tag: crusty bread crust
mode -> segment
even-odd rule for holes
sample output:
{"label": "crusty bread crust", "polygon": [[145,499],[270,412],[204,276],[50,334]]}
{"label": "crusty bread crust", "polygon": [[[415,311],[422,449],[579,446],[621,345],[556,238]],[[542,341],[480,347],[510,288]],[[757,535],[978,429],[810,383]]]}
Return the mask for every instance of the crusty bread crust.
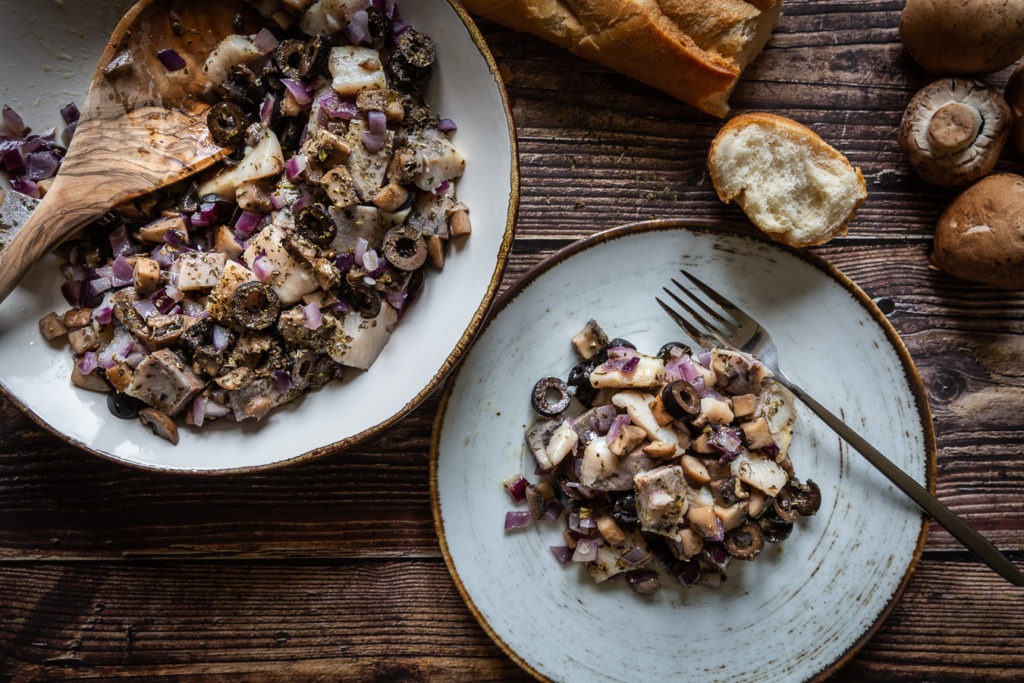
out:
{"label": "crusty bread crust", "polygon": [[[724,124],[710,146],[707,162],[713,184],[721,201],[728,203],[736,201],[755,225],[774,239],[799,247],[819,245],[847,232],[848,224],[867,197],[866,184],[860,169],[853,167],[845,156],[826,142],[810,128],[789,118],[769,113],[753,112],[737,116]],[[751,190],[751,183],[760,182],[754,177],[733,177],[725,168],[731,160],[725,148],[747,127],[757,127],[771,139],[781,142],[785,140],[794,141],[803,147],[802,157],[811,168],[823,168],[830,163],[835,163],[849,175],[846,180],[853,180],[851,190],[841,197],[820,198],[821,205],[811,207],[819,217],[839,212],[839,216],[830,221],[826,230],[807,230],[798,225],[784,230],[772,224],[748,204],[747,192]],[[785,206],[793,198],[778,196],[777,206]],[[761,191],[765,189],[762,183],[757,189]]]}
{"label": "crusty bread crust", "polygon": [[517,30],[532,33],[588,59],[659,89],[712,115],[722,117],[729,111],[728,98],[744,68],[762,50],[781,14],[781,0],[461,0],[469,11]]}

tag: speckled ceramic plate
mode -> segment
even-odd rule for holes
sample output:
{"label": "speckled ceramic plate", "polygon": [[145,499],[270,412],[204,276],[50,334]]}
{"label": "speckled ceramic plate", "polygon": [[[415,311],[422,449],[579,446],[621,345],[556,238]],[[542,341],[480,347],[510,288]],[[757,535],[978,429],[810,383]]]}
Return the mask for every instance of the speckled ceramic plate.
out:
{"label": "speckled ceramic plate", "polygon": [[[69,350],[53,348],[41,339],[36,323],[47,311],[67,308],[59,292],[61,278],[55,258],[40,264],[0,308],[0,385],[39,422],[81,448],[127,463],[163,470],[189,472],[235,471],[293,462],[360,442],[395,422],[438,387],[481,326],[507,262],[518,203],[518,176],[513,122],[496,64],[468,15],[450,0],[408,0],[400,3],[403,17],[435,40],[440,58],[427,96],[435,111],[458,122],[454,141],[469,163],[459,186],[459,198],[470,207],[474,233],[451,252],[443,273],[430,273],[422,295],[403,318],[382,355],[367,373],[350,372],[348,378],[280,409],[261,424],[214,424],[202,430],[183,428],[179,446],[163,441],[134,421],[119,421],[108,412],[105,398],[70,386],[71,358]],[[74,100],[79,103],[112,28],[130,3],[123,0],[28,3],[0,0],[0,48],[5,59],[0,75],[0,102],[13,106],[38,130],[57,123],[59,107]]]}
{"label": "speckled ceramic plate", "polygon": [[446,386],[432,441],[432,488],[435,519],[446,561],[463,597],[486,631],[514,660],[538,679],[571,682],[658,680],[728,683],[821,680],[841,666],[874,632],[897,600],[919,557],[928,528],[918,509],[808,411],[801,409],[790,453],[799,477],[819,483],[824,499],[818,515],[801,521],[788,541],[768,548],[754,563],[734,563],[721,589],[683,588],[664,575],[662,590],[651,597],[634,594],[621,580],[595,585],[581,565],[560,566],[548,549],[561,544],[561,524],[538,524],[517,532],[503,532],[504,515],[512,506],[501,481],[520,472],[530,477],[536,465],[524,446],[523,431],[534,419],[528,396],[535,380],[546,375],[564,376],[576,360],[569,339],[593,316],[610,335],[629,339],[641,349],[656,350],[666,341],[685,338],[653,300],[662,285],[683,266],[755,315],[775,336],[786,372],[923,484],[934,487],[935,447],[925,392],[908,354],[892,327],[865,294],[843,275],[819,259],[722,226],[657,222],[617,228],[575,244],[542,263],[500,301],[494,316]]}

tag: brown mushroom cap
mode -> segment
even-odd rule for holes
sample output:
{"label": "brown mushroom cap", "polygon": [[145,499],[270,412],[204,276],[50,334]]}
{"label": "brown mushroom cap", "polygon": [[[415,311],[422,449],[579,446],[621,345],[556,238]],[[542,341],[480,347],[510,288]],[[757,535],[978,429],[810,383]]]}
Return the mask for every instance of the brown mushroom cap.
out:
{"label": "brown mushroom cap", "polygon": [[1010,290],[1024,289],[1024,177],[1014,174],[993,174],[982,179],[960,194],[940,217],[936,230],[934,248],[931,259],[935,266],[958,278]]}
{"label": "brown mushroom cap", "polygon": [[1009,106],[996,90],[980,82],[967,79],[948,78],[936,81],[923,88],[911,99],[904,113],[899,134],[899,144],[913,167],[927,182],[942,186],[966,185],[991,172],[995,165],[1008,137],[1011,118]]}
{"label": "brown mushroom cap", "polygon": [[1012,117],[1012,124],[1009,138],[1011,143],[1020,155],[1024,156],[1024,62],[1015,69],[1008,82],[1004,91],[1004,97],[1011,111]]}
{"label": "brown mushroom cap", "polygon": [[979,75],[998,71],[1013,63],[1024,54],[1024,3],[1017,0],[907,0],[900,18],[899,33],[904,46],[910,56],[929,72],[936,75]]}

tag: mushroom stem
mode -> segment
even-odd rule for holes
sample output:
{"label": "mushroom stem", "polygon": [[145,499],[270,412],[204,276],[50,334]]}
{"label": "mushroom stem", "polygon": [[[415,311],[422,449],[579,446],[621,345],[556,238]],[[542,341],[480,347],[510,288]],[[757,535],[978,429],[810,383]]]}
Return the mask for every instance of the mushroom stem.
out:
{"label": "mushroom stem", "polygon": [[943,154],[952,154],[965,149],[972,144],[980,132],[983,121],[981,115],[976,109],[961,102],[954,101],[944,105],[935,112],[928,124],[928,136],[936,152]]}

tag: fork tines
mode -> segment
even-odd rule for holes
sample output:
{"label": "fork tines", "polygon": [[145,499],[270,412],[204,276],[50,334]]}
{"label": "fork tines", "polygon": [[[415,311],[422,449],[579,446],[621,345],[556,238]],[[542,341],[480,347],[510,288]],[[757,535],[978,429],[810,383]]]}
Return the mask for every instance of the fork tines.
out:
{"label": "fork tines", "polygon": [[[704,282],[684,270],[680,270],[681,274],[724,311],[713,308],[700,297],[675,278],[671,279],[672,284],[692,303],[688,303],[680,295],[666,286],[662,289],[673,301],[689,315],[689,319],[656,296],[656,300],[666,313],[696,341],[704,346],[718,346],[733,347],[731,340],[746,317],[738,307]],[[731,318],[741,318],[739,322]]]}

